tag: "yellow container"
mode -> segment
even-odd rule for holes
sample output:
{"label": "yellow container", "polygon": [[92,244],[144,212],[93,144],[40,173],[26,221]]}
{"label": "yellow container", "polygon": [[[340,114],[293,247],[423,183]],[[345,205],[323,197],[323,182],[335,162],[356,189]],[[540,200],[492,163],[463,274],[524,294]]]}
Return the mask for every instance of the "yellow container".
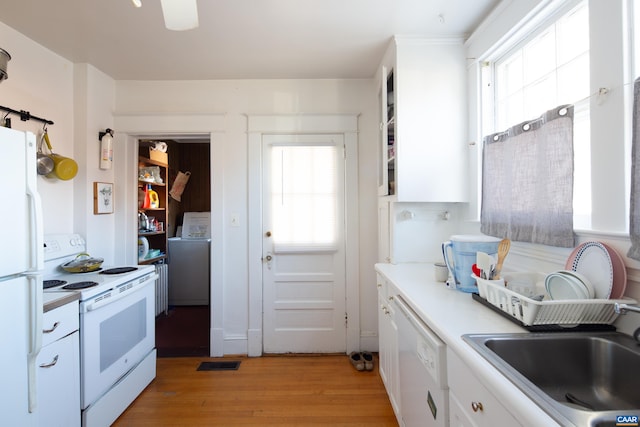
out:
{"label": "yellow container", "polygon": [[160,206],[158,193],[153,190],[149,188],[147,192],[149,196],[150,206],[150,208],[159,208]]}

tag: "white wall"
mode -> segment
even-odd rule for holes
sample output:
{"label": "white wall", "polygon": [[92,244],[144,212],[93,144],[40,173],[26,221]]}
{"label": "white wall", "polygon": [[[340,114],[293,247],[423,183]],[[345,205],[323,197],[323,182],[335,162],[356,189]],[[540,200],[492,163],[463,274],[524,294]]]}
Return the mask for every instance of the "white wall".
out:
{"label": "white wall", "polygon": [[[124,243],[115,239],[119,220],[123,220],[116,204],[114,208],[115,214],[94,215],[93,210],[93,182],[114,182],[114,193],[125,191],[123,187],[131,184],[119,179],[115,168],[104,170],[99,169],[100,146],[99,133],[107,128],[113,128],[113,111],[115,99],[115,81],[89,64],[75,64],[74,69],[74,86],[75,150],[76,160],[83,166],[75,180],[74,231],[86,237],[87,252],[105,258],[105,263],[113,265],[117,262],[117,255]],[[115,146],[116,153],[122,151],[122,147]],[[130,213],[129,217],[133,218],[135,213]]]}
{"label": "white wall", "polygon": [[[74,179],[66,181],[38,176],[38,188],[43,200],[45,233],[62,233],[77,232],[86,238],[88,252],[105,259],[105,263],[113,263],[120,243],[113,238],[116,225],[116,215],[93,215],[93,181],[114,182],[117,192],[119,185],[126,184],[115,179],[113,170],[101,171],[98,167],[99,149],[98,132],[112,125],[112,115],[114,100],[114,81],[108,76],[88,64],[74,64],[0,23],[0,38],[3,48],[13,56],[8,65],[9,78],[0,85],[0,105],[17,110],[25,110],[36,116],[51,120],[55,123],[48,126],[48,132],[55,152],[73,158],[78,164],[78,173]],[[13,128],[41,134],[44,124],[34,120],[22,122],[17,115],[11,115]]]}
{"label": "white wall", "polygon": [[[0,47],[9,52],[12,57],[8,64],[8,79],[0,83],[0,105],[14,109],[28,111],[33,115],[53,121],[54,125],[47,126],[54,151],[66,156],[75,157],[74,134],[73,64],[32,41],[0,22]],[[38,188],[42,198],[45,213],[44,220],[45,233],[71,232],[74,230],[73,206],[75,199],[74,187],[77,180],[63,181],[38,177]],[[34,120],[22,121],[15,115],[10,115],[13,129],[33,132],[37,135],[41,134],[43,123]]]}
{"label": "white wall", "polygon": [[[173,81],[169,82],[137,81],[116,81],[116,98],[115,113],[119,116],[147,113],[164,114],[225,114],[224,176],[223,207],[212,206],[212,210],[221,208],[224,221],[223,247],[224,255],[224,275],[223,280],[225,353],[245,353],[248,324],[248,293],[247,190],[247,114],[302,114],[307,113],[324,114],[359,113],[360,215],[360,278],[361,328],[367,336],[377,331],[375,274],[372,267],[376,260],[377,224],[376,152],[377,142],[377,91],[371,80],[227,80],[223,81]],[[231,214],[239,214],[241,227],[230,227]],[[365,340],[368,349],[378,349],[376,340]]]}

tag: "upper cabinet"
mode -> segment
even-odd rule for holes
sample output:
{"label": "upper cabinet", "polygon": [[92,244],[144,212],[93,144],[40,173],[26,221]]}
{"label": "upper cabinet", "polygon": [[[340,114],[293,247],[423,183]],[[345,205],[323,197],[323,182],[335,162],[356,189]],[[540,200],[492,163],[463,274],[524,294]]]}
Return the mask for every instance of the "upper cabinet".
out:
{"label": "upper cabinet", "polygon": [[384,57],[378,73],[380,83],[379,100],[381,114],[379,147],[380,151],[378,176],[379,196],[394,196],[395,200],[403,202],[467,202],[467,150],[465,140],[467,126],[465,101],[466,83],[465,53],[461,39],[429,39],[395,36]]}

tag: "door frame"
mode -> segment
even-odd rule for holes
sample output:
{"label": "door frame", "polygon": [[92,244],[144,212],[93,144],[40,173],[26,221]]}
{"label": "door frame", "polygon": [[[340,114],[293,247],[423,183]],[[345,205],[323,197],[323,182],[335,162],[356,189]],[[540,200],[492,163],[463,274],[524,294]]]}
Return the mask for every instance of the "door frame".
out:
{"label": "door frame", "polygon": [[307,114],[303,115],[248,115],[248,223],[249,307],[248,356],[257,357],[263,355],[263,341],[262,318],[263,314],[262,243],[263,224],[262,219],[262,142],[264,134],[344,134],[345,154],[345,232],[346,274],[345,305],[347,313],[346,353],[360,350],[359,269],[359,235],[358,220],[359,216],[358,197],[358,115],[352,114],[318,115]]}
{"label": "door frame", "polygon": [[[211,229],[216,238],[211,240],[210,263],[211,268],[210,289],[210,357],[220,357],[224,355],[224,318],[223,287],[225,275],[223,251],[224,239],[224,148],[227,136],[226,114],[191,114],[150,112],[135,114],[114,114],[114,126],[116,133],[114,148],[114,170],[116,175],[123,177],[125,183],[137,182],[138,169],[138,138],[183,137],[193,135],[208,135],[210,140],[211,188]],[[116,241],[134,242],[137,237],[137,222],[131,212],[137,212],[137,193],[135,186],[127,184],[117,188],[115,193],[116,213],[116,220],[122,227],[116,227]],[[137,248],[133,245],[125,244],[117,262],[137,264]]]}

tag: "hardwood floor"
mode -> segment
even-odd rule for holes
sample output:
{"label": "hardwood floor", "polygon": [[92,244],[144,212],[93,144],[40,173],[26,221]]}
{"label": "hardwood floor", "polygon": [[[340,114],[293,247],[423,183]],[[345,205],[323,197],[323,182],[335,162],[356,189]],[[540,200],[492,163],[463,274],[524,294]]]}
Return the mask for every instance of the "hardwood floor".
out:
{"label": "hardwood floor", "polygon": [[[354,369],[346,355],[285,355],[254,358],[241,357],[209,358],[161,358],[157,360],[157,375],[155,379],[113,425],[117,427],[160,426],[231,426],[237,425],[318,426],[398,426],[395,417],[378,372],[378,360],[376,354],[374,371],[359,372]],[[202,361],[224,361],[241,360],[240,369],[233,371],[196,371]]]}

